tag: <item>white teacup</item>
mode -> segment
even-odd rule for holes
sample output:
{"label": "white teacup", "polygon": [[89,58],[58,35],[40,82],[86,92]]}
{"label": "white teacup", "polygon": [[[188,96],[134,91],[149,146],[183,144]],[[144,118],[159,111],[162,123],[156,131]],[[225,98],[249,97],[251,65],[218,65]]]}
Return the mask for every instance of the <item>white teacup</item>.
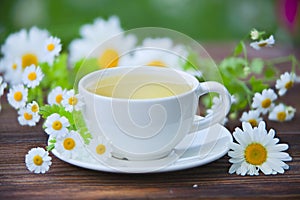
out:
{"label": "white teacup", "polygon": [[[91,133],[94,138],[99,136],[104,137],[109,141],[112,146],[112,153],[115,157],[124,158],[131,160],[152,160],[161,158],[168,155],[177,144],[188,134],[206,128],[223,120],[227,114],[230,108],[230,95],[224,86],[216,82],[207,82],[199,83],[197,79],[188,73],[168,68],[143,66],[139,67],[134,66],[130,67],[118,67],[96,71],[86,75],[79,81],[79,93],[83,98],[85,105],[82,112]],[[210,114],[200,119],[195,116],[198,106],[199,97],[209,92],[214,92],[219,93],[222,101],[221,105]],[[111,82],[115,83],[110,87]],[[95,149],[90,149],[90,151],[95,151]]]}

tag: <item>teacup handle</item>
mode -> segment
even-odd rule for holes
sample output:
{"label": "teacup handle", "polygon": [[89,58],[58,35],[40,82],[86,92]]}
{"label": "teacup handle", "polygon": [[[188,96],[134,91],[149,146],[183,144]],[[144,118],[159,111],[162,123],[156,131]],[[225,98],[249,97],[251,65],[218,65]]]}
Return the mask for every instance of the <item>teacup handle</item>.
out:
{"label": "teacup handle", "polygon": [[209,82],[204,82],[199,85],[196,92],[198,96],[198,98],[203,95],[210,92],[214,92],[219,94],[220,95],[221,103],[212,110],[214,111],[204,117],[196,116],[194,120],[193,124],[189,132],[190,133],[197,132],[195,131],[201,130],[220,122],[225,118],[228,113],[230,109],[231,103],[231,97],[229,93],[225,87],[221,84],[217,82],[211,81],[207,81]]}

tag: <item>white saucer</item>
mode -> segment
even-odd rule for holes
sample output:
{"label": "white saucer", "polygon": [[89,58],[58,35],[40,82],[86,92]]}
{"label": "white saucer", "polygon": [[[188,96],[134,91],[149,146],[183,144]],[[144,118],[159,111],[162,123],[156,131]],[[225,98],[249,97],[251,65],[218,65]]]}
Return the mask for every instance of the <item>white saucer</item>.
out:
{"label": "white saucer", "polygon": [[116,173],[154,173],[176,171],[195,167],[207,164],[220,158],[226,154],[229,150],[228,145],[232,140],[232,135],[225,127],[219,124],[218,124],[206,129],[187,135],[181,143],[177,145],[172,153],[168,157],[155,161],[129,161],[112,158],[104,162],[95,160],[92,156],[87,153],[82,156],[82,158],[72,159],[65,158],[54,149],[52,152],[55,156],[64,161],[73,165],[88,169]]}

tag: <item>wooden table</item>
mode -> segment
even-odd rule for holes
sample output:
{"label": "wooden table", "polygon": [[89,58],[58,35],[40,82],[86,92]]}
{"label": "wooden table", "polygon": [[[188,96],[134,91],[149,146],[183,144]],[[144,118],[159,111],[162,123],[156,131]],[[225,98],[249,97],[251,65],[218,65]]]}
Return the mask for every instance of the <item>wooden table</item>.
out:
{"label": "wooden table", "polygon": [[[41,123],[35,127],[21,127],[17,121],[17,113],[7,103],[6,99],[2,96],[2,111],[0,114],[0,199],[60,199],[65,198],[72,199],[76,198],[83,199],[149,198],[167,198],[188,199],[205,197],[208,198],[252,198],[256,197],[267,198],[281,197],[286,199],[295,198],[300,199],[300,94],[300,84],[296,84],[283,99],[285,103],[296,107],[297,111],[295,118],[290,122],[283,123],[267,122],[268,128],[274,128],[282,143],[288,143],[290,147],[288,152],[293,158],[293,162],[286,162],[291,168],[282,175],[270,176],[261,175],[252,177],[248,176],[245,177],[227,174],[230,166],[227,155],[218,160],[206,165],[198,167],[174,172],[147,174],[117,174],[88,170],[71,165],[60,160],[51,154],[53,163],[49,171],[45,175],[30,173],[26,168],[24,161],[26,153],[33,147],[44,147],[47,140],[47,135],[42,131]],[[240,121],[230,121],[226,127],[232,132],[235,126],[240,126]],[[220,53],[216,52],[215,55],[222,57],[227,48],[224,48]],[[212,46],[210,50],[215,52],[216,47]]]}

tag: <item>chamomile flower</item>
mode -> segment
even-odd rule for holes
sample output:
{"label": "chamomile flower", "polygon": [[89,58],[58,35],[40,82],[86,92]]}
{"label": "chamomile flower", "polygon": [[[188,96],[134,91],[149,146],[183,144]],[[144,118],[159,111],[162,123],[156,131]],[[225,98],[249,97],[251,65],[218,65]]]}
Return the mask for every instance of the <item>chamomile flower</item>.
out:
{"label": "chamomile flower", "polygon": [[260,121],[261,122],[263,120],[260,116],[260,112],[256,110],[251,110],[248,112],[243,112],[242,117],[240,119],[241,122],[248,122],[250,123],[252,127],[257,127]]}
{"label": "chamomile flower", "polygon": [[83,26],[80,30],[80,34],[82,37],[82,39],[77,39],[71,42],[69,49],[70,49],[70,60],[72,64],[73,64],[84,58],[95,58],[98,60],[98,64],[100,68],[106,68],[118,66],[123,58],[122,54],[125,54],[131,50],[135,45],[137,40],[135,36],[131,35],[125,35],[120,25],[119,17],[113,16],[106,21],[100,18],[96,19],[93,24],[88,24]]}
{"label": "chamomile flower", "polygon": [[289,89],[293,86],[296,77],[294,73],[290,73],[286,72],[280,76],[280,80],[279,78],[276,82],[275,88],[279,90],[278,93],[281,96],[283,96],[287,91]]}
{"label": "chamomile flower", "polygon": [[257,111],[264,113],[262,114],[266,114],[274,105],[273,101],[277,99],[277,95],[275,94],[274,90],[270,89],[264,89],[261,94],[259,93],[255,93],[254,98],[253,96],[253,101],[252,106],[253,108],[259,110]]}
{"label": "chamomile flower", "polygon": [[258,31],[256,29],[252,29],[250,33],[250,36],[252,40],[257,40],[258,39],[260,35]]}
{"label": "chamomile flower", "polygon": [[26,107],[20,108],[20,110],[18,112],[19,115],[18,120],[21,126],[22,125],[34,126],[39,122],[40,118],[40,114],[39,116],[38,113],[33,113],[31,109],[27,106]]}
{"label": "chamomile flower", "polygon": [[[214,96],[212,100],[212,104],[211,108],[206,110],[207,114],[210,114],[214,112],[214,110],[218,109],[218,107],[222,106],[222,102],[223,103],[221,99],[219,97],[215,96]],[[237,102],[237,100],[235,96],[233,95],[231,95],[231,104],[233,104]],[[222,122],[219,122],[223,124],[223,125],[227,123],[228,122],[228,118],[226,116]]]}
{"label": "chamomile flower", "polygon": [[39,110],[39,106],[37,102],[35,101],[32,102],[28,104],[27,105],[27,106],[31,113],[32,112],[34,114],[38,114]]}
{"label": "chamomile flower", "polygon": [[275,41],[273,35],[272,35],[267,39],[258,41],[250,43],[250,46],[255,49],[258,50],[259,50],[263,47],[272,47],[275,43]]}
{"label": "chamomile flower", "polygon": [[106,160],[106,159],[111,157],[112,148],[110,144],[104,137],[99,136],[97,137],[92,139],[89,144],[88,146],[89,150],[96,159],[102,160]]}
{"label": "chamomile flower", "polygon": [[39,148],[33,148],[29,151],[25,157],[25,161],[27,169],[32,172],[37,173],[44,173],[48,171],[52,163],[51,160],[51,156],[50,158],[49,153],[42,148],[38,147]]}
{"label": "chamomile flower", "polygon": [[[23,29],[16,33],[11,34],[6,40],[4,44],[1,48],[1,51],[4,57],[7,62],[14,62],[20,60],[20,65],[22,71],[27,67],[31,65],[37,66],[39,62],[45,62],[45,53],[43,45],[49,36],[48,31],[39,29],[33,26],[28,32]],[[22,73],[16,73],[14,74],[10,74],[14,76],[6,81],[17,80],[22,80],[21,77]],[[10,70],[11,66],[7,65],[8,69],[5,70],[5,72]]]}
{"label": "chamomile flower", "polygon": [[61,103],[66,92],[66,90],[61,88],[60,86],[59,86],[55,88],[49,93],[47,98],[48,104],[52,105],[57,104],[57,105],[61,105]]}
{"label": "chamomile flower", "polygon": [[39,85],[44,76],[44,75],[41,70],[39,66],[36,67],[35,65],[31,65],[28,67],[26,67],[23,73],[22,78],[24,84],[29,88],[34,88]]}
{"label": "chamomile flower", "polygon": [[173,41],[169,38],[147,38],[143,41],[142,45],[136,48],[133,55],[128,55],[126,59],[125,65],[144,66],[170,67],[182,70],[183,63],[185,63],[188,53],[184,47],[180,45],[175,45]]}
{"label": "chamomile flower", "polygon": [[272,128],[267,133],[265,122],[261,121],[257,127],[252,128],[251,124],[247,122],[242,123],[243,130],[236,128],[233,134],[234,138],[238,143],[231,142],[230,147],[231,151],[227,153],[231,157],[229,161],[232,165],[229,170],[229,174],[235,173],[242,176],[247,175],[259,175],[259,171],[261,171],[266,175],[281,173],[281,174],[290,167],[283,161],[291,161],[292,159],[287,152],[281,152],[288,149],[288,144],[278,144],[279,140],[280,139],[274,138],[275,132]]}
{"label": "chamomile flower", "polygon": [[54,113],[47,117],[47,118],[44,125],[45,127],[45,132],[49,135],[58,139],[63,137],[69,132],[67,128],[68,127],[70,126],[69,120],[67,118],[56,113]]}
{"label": "chamomile flower", "polygon": [[45,61],[48,62],[49,65],[52,65],[54,61],[55,56],[58,56],[60,52],[62,49],[62,45],[59,43],[61,42],[59,38],[51,36],[45,41],[45,48],[44,46],[45,54]]}
{"label": "chamomile flower", "polygon": [[282,122],[285,121],[290,121],[294,116],[296,110],[292,107],[288,107],[281,103],[279,105],[275,106],[271,112],[270,113],[268,118],[271,120],[276,121]]}
{"label": "chamomile flower", "polygon": [[75,96],[75,92],[73,88],[72,90],[67,91],[63,97],[62,104],[65,108],[66,111],[72,112],[74,110],[79,111],[77,110],[81,110],[80,109],[83,104],[83,101],[82,103],[81,99],[77,93]]}
{"label": "chamomile flower", "polygon": [[4,69],[4,77],[6,81],[12,85],[21,84],[22,82],[22,74],[23,70],[21,64],[21,60],[19,59],[15,60],[3,60],[3,64],[5,68]]}
{"label": "chamomile flower", "polygon": [[25,85],[18,84],[20,85],[16,85],[12,86],[9,90],[9,93],[7,94],[7,98],[10,105],[16,109],[18,109],[24,107],[26,104],[28,93],[28,89],[23,86]]}
{"label": "chamomile flower", "polygon": [[83,144],[80,138],[80,136],[78,132],[72,130],[63,137],[60,138],[56,140],[55,147],[56,150],[65,158],[69,159],[73,159],[79,156],[80,156],[80,151],[82,150],[83,146]]}

